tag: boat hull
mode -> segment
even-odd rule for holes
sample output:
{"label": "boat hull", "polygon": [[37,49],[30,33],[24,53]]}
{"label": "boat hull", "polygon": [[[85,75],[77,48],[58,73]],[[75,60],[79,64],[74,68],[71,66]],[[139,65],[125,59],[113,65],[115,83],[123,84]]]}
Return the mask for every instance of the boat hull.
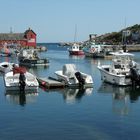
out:
{"label": "boat hull", "polygon": [[98,66],[98,68],[100,71],[101,75],[101,79],[105,82],[116,85],[121,86],[127,86],[131,85],[131,80],[130,76],[122,75],[120,75],[109,73],[110,72],[106,70],[102,67]]}
{"label": "boat hull", "polygon": [[[18,86],[5,86],[6,91],[20,91],[20,87]],[[30,91],[34,91],[38,90],[38,87],[36,86],[25,86],[25,91],[24,89],[25,92]]]}
{"label": "boat hull", "polygon": [[48,66],[49,64],[49,60],[47,59],[31,59],[33,60],[27,59],[22,59],[24,60],[20,60],[19,64],[20,62],[20,65],[27,66]]}
{"label": "boat hull", "polygon": [[95,58],[104,58],[105,56],[105,54],[103,53],[97,53],[85,51],[84,54],[85,52],[85,56]]}
{"label": "boat hull", "polygon": [[84,55],[84,53],[81,49],[81,51],[70,51],[69,49],[69,54],[72,55]]}

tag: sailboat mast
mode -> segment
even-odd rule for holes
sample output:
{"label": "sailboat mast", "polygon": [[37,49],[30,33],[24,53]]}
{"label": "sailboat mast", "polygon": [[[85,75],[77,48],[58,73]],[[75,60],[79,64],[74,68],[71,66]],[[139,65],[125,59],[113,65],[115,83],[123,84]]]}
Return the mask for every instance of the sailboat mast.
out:
{"label": "sailboat mast", "polygon": [[74,42],[76,42],[77,38],[77,25],[75,25],[75,29],[74,38]]}

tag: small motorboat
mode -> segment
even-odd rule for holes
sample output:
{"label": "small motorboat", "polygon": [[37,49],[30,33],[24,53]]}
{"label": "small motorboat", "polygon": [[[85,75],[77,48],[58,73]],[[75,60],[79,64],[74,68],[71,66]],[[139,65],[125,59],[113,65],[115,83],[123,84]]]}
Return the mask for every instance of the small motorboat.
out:
{"label": "small motorboat", "polygon": [[112,53],[113,57],[112,62],[110,65],[99,65],[98,68],[100,71],[101,75],[101,79],[105,82],[106,82],[117,85],[122,86],[126,86],[135,84],[140,85],[140,81],[139,66],[133,59],[133,54],[120,51],[121,52],[116,52]]}
{"label": "small motorboat", "polygon": [[36,76],[35,76],[32,74],[26,71],[27,70],[23,67],[14,67],[13,71],[9,72],[4,75],[4,81],[6,89],[6,91],[10,90],[11,91],[15,90],[14,91],[18,90],[23,91],[34,90],[38,89],[39,85],[38,80],[37,82]]}
{"label": "small motorboat", "polygon": [[0,72],[6,73],[13,70],[13,66],[15,65],[18,66],[18,64],[16,64],[8,62],[3,62],[1,63],[0,64]]}
{"label": "small motorboat", "polygon": [[76,65],[72,64],[65,64],[63,67],[63,69],[55,72],[55,74],[56,74],[59,81],[63,81],[67,86],[72,87],[92,87],[93,85],[93,80],[91,75],[81,72],[77,70]]}

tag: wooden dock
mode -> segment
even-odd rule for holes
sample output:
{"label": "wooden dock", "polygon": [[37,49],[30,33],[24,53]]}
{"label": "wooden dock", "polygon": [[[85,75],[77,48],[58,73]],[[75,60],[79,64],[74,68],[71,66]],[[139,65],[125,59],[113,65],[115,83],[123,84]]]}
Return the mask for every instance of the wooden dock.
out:
{"label": "wooden dock", "polygon": [[64,88],[65,86],[65,84],[64,83],[50,77],[46,78],[37,78],[38,81],[40,86],[50,89],[59,88]]}

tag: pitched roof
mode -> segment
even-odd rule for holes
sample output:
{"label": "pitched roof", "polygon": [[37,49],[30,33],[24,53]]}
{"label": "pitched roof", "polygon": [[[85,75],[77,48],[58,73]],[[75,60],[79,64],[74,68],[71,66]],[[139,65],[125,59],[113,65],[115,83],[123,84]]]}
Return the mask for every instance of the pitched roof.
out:
{"label": "pitched roof", "polygon": [[0,40],[24,40],[25,38],[25,34],[23,33],[0,33]]}
{"label": "pitched roof", "polygon": [[36,33],[30,28],[24,32],[26,34],[30,31],[34,33],[36,36]]}

